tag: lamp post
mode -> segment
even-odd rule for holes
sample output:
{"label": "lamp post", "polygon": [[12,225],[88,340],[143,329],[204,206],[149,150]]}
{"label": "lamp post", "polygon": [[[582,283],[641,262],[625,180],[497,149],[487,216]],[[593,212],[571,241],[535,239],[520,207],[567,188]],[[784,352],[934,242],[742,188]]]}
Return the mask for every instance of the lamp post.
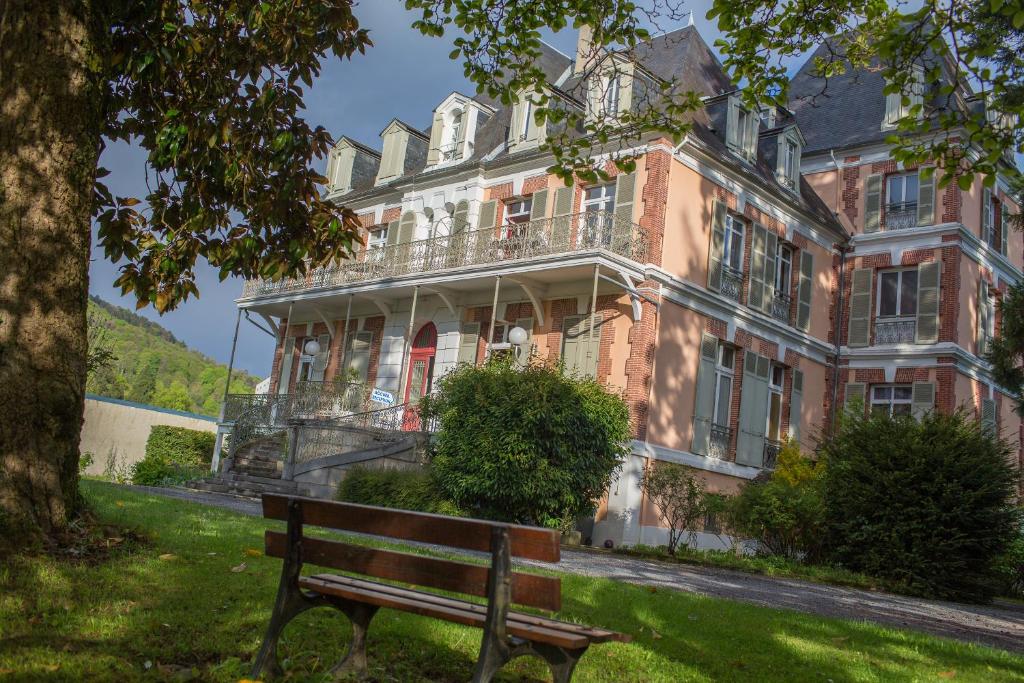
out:
{"label": "lamp post", "polygon": [[509,343],[513,345],[516,349],[516,357],[524,366],[527,359],[523,357],[523,354],[528,354],[530,349],[526,348],[528,340],[528,333],[523,327],[515,326],[508,333],[508,337]]}

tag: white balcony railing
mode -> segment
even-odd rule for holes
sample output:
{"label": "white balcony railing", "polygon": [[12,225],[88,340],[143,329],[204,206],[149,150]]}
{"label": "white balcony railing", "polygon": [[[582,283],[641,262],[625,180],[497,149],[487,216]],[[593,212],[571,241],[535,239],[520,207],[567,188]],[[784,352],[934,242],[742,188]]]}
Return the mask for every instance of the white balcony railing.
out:
{"label": "white balcony railing", "polygon": [[735,270],[727,266],[723,266],[722,275],[721,294],[736,301],[740,300],[741,293],[742,289],[743,273]]}
{"label": "white balcony railing", "polygon": [[878,318],[875,323],[875,344],[915,343],[916,334],[916,318],[904,318],[886,319]]}
{"label": "white balcony railing", "polygon": [[902,203],[890,204],[886,206],[885,215],[885,228],[888,230],[900,230],[909,229],[917,226],[918,218],[918,207],[916,202],[906,202]]}
{"label": "white balcony railing", "polygon": [[537,220],[493,229],[469,231],[406,243],[389,245],[372,251],[365,260],[348,260],[325,267],[313,269],[303,277],[278,280],[252,280],[245,283],[243,298],[337,286],[422,273],[437,272],[460,267],[494,264],[554,255],[605,250],[641,263],[647,259],[647,234],[641,227],[610,212],[592,212]]}
{"label": "white balcony railing", "polygon": [[785,294],[780,292],[775,292],[772,304],[772,317],[789,325],[790,320],[792,298],[789,294]]}

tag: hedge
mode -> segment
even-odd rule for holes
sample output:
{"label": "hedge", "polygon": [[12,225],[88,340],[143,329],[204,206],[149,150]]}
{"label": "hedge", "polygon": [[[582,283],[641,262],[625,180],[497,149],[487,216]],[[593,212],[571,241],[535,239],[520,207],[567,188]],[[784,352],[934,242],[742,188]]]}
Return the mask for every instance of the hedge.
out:
{"label": "hedge", "polygon": [[458,516],[462,514],[458,508],[444,497],[430,473],[419,470],[373,469],[362,467],[356,467],[349,470],[338,489],[337,499],[341,501],[399,509]]}
{"label": "hedge", "polygon": [[209,468],[212,458],[216,437],[214,433],[164,425],[154,425],[151,430],[146,446],[144,459],[135,465],[132,479],[134,484],[155,485],[182,482],[200,475]]}

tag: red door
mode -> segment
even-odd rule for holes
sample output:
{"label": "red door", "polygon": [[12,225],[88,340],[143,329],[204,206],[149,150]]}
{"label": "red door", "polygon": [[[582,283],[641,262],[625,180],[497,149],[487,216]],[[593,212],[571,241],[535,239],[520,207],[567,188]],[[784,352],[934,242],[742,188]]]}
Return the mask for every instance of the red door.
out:
{"label": "red door", "polygon": [[403,422],[404,430],[417,430],[421,427],[417,406],[422,397],[431,392],[436,352],[437,334],[436,327],[431,323],[427,323],[419,331],[414,339],[411,351],[404,399],[407,406]]}

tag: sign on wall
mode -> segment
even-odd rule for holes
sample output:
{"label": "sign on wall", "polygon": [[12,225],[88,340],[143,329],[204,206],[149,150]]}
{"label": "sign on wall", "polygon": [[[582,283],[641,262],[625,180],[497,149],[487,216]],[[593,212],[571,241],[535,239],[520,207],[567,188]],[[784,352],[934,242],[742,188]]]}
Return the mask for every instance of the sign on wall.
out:
{"label": "sign on wall", "polygon": [[394,404],[395,400],[393,394],[378,388],[373,388],[371,395],[371,401],[383,404],[388,406]]}

